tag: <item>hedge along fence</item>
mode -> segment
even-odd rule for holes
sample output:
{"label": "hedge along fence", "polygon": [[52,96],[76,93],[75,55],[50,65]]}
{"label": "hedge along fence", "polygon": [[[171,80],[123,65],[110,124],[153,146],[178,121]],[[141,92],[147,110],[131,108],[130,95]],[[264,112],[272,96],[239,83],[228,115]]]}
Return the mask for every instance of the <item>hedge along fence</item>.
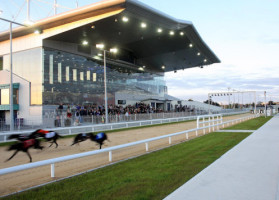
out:
{"label": "hedge along fence", "polygon": [[[7,168],[1,169],[0,170],[0,175],[3,175],[29,169],[47,165],[51,165],[51,177],[55,177],[55,163],[57,163],[70,160],[84,157],[99,154],[106,152],[108,152],[108,156],[109,162],[112,162],[112,152],[120,149],[130,147],[141,144],[145,144],[145,148],[147,153],[149,150],[149,145],[148,147],[149,142],[150,142],[166,138],[170,139],[169,140],[169,144],[171,144],[171,138],[178,135],[185,134],[186,140],[190,139],[189,138],[189,133],[192,132],[196,132],[196,136],[197,135],[197,131],[202,130],[209,128],[217,127],[217,131],[222,125],[224,128],[225,124],[233,124],[254,118],[260,116],[258,115],[254,115],[252,116],[248,116],[224,122],[220,122],[220,120],[212,120],[218,122],[211,125],[200,127],[202,128],[191,129],[184,131],[156,137],[143,140],[125,144],[120,145],[106,148],[104,149],[97,150],[81,153],[65,156],[51,159],[25,164]],[[208,123],[211,123],[213,121],[208,120]],[[209,117],[210,120],[213,117]]]}

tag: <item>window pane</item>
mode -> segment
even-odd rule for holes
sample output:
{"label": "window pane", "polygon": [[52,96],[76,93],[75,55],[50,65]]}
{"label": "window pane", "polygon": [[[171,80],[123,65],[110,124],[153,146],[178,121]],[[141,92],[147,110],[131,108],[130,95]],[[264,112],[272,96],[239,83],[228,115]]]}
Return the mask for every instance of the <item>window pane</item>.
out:
{"label": "window pane", "polygon": [[49,83],[52,84],[53,84],[53,55],[50,55],[49,58]]}
{"label": "window pane", "polygon": [[67,66],[66,69],[66,81],[69,81],[70,79],[69,70],[70,72],[69,66]]}
{"label": "window pane", "polygon": [[58,63],[58,82],[61,83],[62,83],[62,68],[61,63]]}
{"label": "window pane", "polygon": [[9,103],[9,89],[1,89],[1,105],[8,105]]}
{"label": "window pane", "polygon": [[87,80],[90,81],[90,71],[87,71]]}
{"label": "window pane", "polygon": [[93,82],[96,82],[96,73],[93,73]]}
{"label": "window pane", "polygon": [[73,81],[77,81],[77,69],[73,69]]}
{"label": "window pane", "polygon": [[0,57],[0,70],[3,70],[3,57]]}

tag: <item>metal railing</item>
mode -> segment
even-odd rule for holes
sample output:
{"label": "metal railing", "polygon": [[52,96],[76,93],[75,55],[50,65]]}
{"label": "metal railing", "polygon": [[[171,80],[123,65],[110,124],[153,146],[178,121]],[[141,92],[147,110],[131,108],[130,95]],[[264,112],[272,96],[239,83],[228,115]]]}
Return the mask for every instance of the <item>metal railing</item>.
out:
{"label": "metal railing", "polygon": [[20,165],[16,166],[2,169],[0,169],[0,175],[2,175],[15,172],[33,168],[47,165],[51,164],[51,177],[55,177],[55,163],[57,163],[70,160],[84,157],[99,154],[106,152],[108,152],[108,157],[109,162],[112,162],[112,151],[113,151],[133,146],[140,144],[145,144],[145,148],[148,153],[148,149],[149,151],[148,143],[154,141],[166,138],[169,138],[169,144],[171,144],[171,138],[178,135],[185,134],[186,140],[190,139],[189,138],[189,133],[191,132],[195,132],[199,130],[203,130],[212,127],[218,127],[222,125],[224,126],[225,124],[232,123],[240,122],[246,120],[257,117],[257,115],[252,115],[254,116],[248,116],[237,119],[231,120],[226,122],[218,123],[211,125],[199,128],[192,129],[180,132],[170,134],[156,137],[143,140],[125,144],[120,145],[106,148],[104,149],[97,150],[81,153],[51,159]]}
{"label": "metal railing", "polygon": [[[23,130],[43,128],[48,129],[52,129],[58,127],[70,127],[83,125],[104,124],[105,122],[105,117],[101,115],[83,115],[76,117],[73,111],[71,117],[67,117],[67,111],[56,112],[56,110],[44,110],[42,120],[39,122],[35,115],[32,119],[21,118],[15,119],[14,126],[14,130]],[[174,118],[191,116],[195,116],[207,114],[207,111],[196,109],[192,112],[188,111],[182,112],[171,112],[151,113],[147,113],[129,114],[128,116],[124,114],[117,114],[113,115],[109,114],[108,119],[109,123],[116,123],[123,122],[138,121],[158,119]],[[0,119],[0,132],[9,131],[10,129],[9,121],[5,121],[4,119]],[[210,114],[229,114],[237,112],[249,112],[246,110],[223,110],[220,112],[214,112]],[[41,119],[41,115],[37,117]]]}
{"label": "metal railing", "polygon": [[[136,127],[146,126],[150,125],[167,123],[185,121],[194,120],[198,117],[196,116],[192,116],[188,117],[171,118],[163,119],[159,119],[140,121],[125,122],[119,123],[112,123],[108,124],[92,125],[83,126],[69,127],[64,127],[54,128],[50,130],[57,132],[63,136],[64,135],[72,135],[80,133],[86,133],[102,131],[119,129],[123,129],[127,128]],[[12,141],[7,139],[9,135],[18,134],[29,134],[37,129],[32,129],[30,130],[22,131],[6,132],[0,133],[0,138],[1,136],[3,137],[1,142],[5,142]]]}
{"label": "metal railing", "polygon": [[[92,124],[81,126],[59,127],[55,128],[51,128],[51,130],[57,132],[63,136],[64,135],[72,135],[80,133],[86,133],[102,131],[120,129],[122,129],[134,127],[146,126],[150,125],[167,123],[184,121],[195,120],[196,120],[198,116],[184,116],[186,117],[166,118],[149,120],[137,121],[120,122],[116,123],[102,124]],[[9,135],[16,134],[29,134],[39,128],[44,129],[44,127],[41,127],[37,126],[39,127],[34,127],[31,129],[23,131],[16,130],[12,132],[0,132],[0,143],[11,141],[7,139]],[[235,113],[227,113],[222,115],[240,114],[243,114],[243,112],[237,112]]]}
{"label": "metal railing", "polygon": [[[200,124],[204,125],[203,126],[204,128],[206,124],[211,125],[212,122],[212,126],[213,124],[214,126],[215,121],[217,123],[221,122],[220,123],[224,122],[223,121],[223,119],[221,114],[217,114],[213,115],[208,115],[198,116],[197,119],[197,128],[200,128]],[[213,131],[215,130],[215,127],[213,126]],[[211,129],[209,126],[209,132],[211,131],[210,128]],[[203,129],[203,130],[205,134],[205,129]],[[202,121],[199,120],[202,119]],[[217,128],[219,128],[218,126]]]}

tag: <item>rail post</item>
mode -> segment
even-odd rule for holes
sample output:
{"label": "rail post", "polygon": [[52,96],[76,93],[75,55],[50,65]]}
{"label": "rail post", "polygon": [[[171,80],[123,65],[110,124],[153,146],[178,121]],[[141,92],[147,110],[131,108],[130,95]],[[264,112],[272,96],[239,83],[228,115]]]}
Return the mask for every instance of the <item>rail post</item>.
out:
{"label": "rail post", "polygon": [[146,151],[147,153],[149,149],[148,147],[148,143],[145,143]]}
{"label": "rail post", "polygon": [[109,162],[112,162],[112,151],[109,151]]}
{"label": "rail post", "polygon": [[55,166],[53,162],[51,165],[51,178],[54,178],[55,176]]}
{"label": "rail post", "polygon": [[[204,125],[202,126],[205,127],[204,120],[204,116],[202,119],[203,124]],[[205,136],[205,128],[204,128],[203,128],[203,133]]]}

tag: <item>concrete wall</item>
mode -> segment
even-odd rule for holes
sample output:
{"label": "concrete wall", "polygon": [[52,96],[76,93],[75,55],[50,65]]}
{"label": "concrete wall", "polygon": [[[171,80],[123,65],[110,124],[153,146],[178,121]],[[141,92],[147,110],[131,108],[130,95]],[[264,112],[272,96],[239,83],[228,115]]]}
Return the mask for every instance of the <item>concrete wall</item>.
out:
{"label": "concrete wall", "polygon": [[[37,125],[42,123],[42,106],[31,106],[30,103],[30,91],[31,83],[28,81],[16,75],[13,75],[13,83],[18,83],[20,84],[19,89],[19,108],[17,116],[17,118],[23,118],[24,120],[24,124],[27,125],[33,125],[31,124]],[[0,70],[0,75],[1,79],[0,80],[0,84],[9,84],[10,82],[10,72],[6,70],[2,70],[1,72]],[[10,112],[6,110],[5,115],[5,116],[7,124],[9,124],[10,118]]]}

